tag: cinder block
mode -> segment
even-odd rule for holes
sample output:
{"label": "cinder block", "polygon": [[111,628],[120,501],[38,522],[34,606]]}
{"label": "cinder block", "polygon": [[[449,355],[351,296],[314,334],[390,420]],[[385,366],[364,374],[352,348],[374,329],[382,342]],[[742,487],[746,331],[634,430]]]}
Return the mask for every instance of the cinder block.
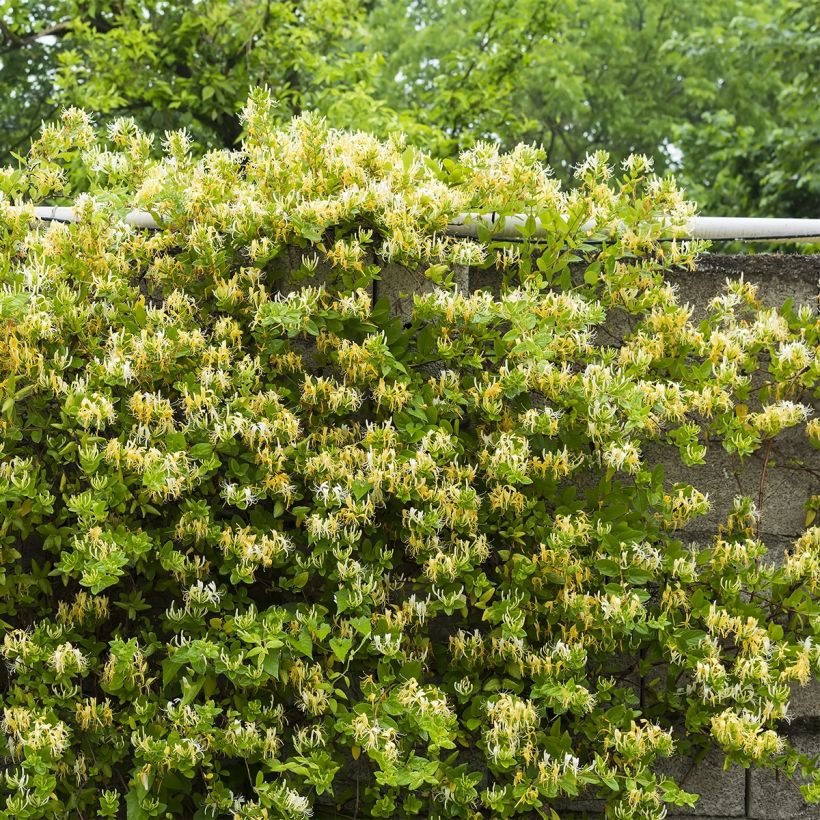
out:
{"label": "cinder block", "polygon": [[[710,820],[745,817],[745,799],[746,783],[745,770],[734,764],[729,770],[723,771],[723,754],[714,750],[702,761],[694,766],[689,758],[675,757],[663,761],[657,766],[658,771],[673,779],[686,791],[700,795],[700,799],[692,809],[675,807],[676,817],[688,820],[694,818]],[[584,816],[592,817],[603,814],[603,802],[585,794],[573,800],[564,799],[555,801],[554,806],[563,820]]]}
{"label": "cinder block", "polygon": [[676,813],[687,818],[698,817],[715,817],[732,818],[745,816],[745,770],[737,765],[733,765],[727,770],[723,769],[724,755],[718,750],[711,750],[703,760],[693,765],[693,760],[680,756],[675,756],[658,764],[658,770],[673,778],[684,791],[701,795],[694,808],[675,808]]}
{"label": "cinder block", "polygon": [[[776,254],[706,254],[700,256],[696,270],[673,269],[666,277],[678,287],[680,302],[694,305],[696,319],[702,318],[709,301],[723,291],[726,279],[737,279],[743,276],[745,280],[758,285],[758,296],[764,304],[770,307],[779,307],[790,297],[796,305],[817,305],[818,283],[820,276],[820,255]],[[494,267],[484,269],[476,269],[470,283],[471,289],[488,288],[495,291],[501,279],[501,272]],[[573,266],[573,274],[577,277],[584,269],[584,265]]]}
{"label": "cinder block", "polygon": [[549,803],[557,812],[562,820],[596,820],[603,817],[604,807],[604,801],[582,795],[575,799],[557,798]]}
{"label": "cinder block", "polygon": [[[439,286],[426,276],[423,270],[410,268],[394,263],[385,264],[381,271],[381,279],[375,283],[376,299],[387,298],[390,304],[391,313],[409,322],[412,315],[414,295],[430,293]],[[466,294],[469,290],[469,268],[460,265],[453,272],[453,280],[460,290]]]}
{"label": "cinder block", "polygon": [[[803,718],[807,717],[816,718],[820,717],[820,680],[814,679],[805,686],[801,686],[795,682],[791,687],[792,691],[789,713],[792,718]],[[817,814],[820,816],[820,809]]]}
{"label": "cinder block", "polygon": [[[753,769],[751,773],[750,806],[748,817],[758,820],[818,820],[820,816],[820,806],[806,804],[799,790],[802,780],[798,777],[790,779],[785,774],[768,769]],[[820,754],[820,721],[803,719],[792,724],[789,737],[794,746],[803,753],[814,755]]]}
{"label": "cinder block", "polygon": [[500,286],[502,279],[502,273],[493,266],[485,269],[475,268],[471,268],[469,272],[469,290],[471,293],[479,290],[488,290],[497,298],[500,293]]}
{"label": "cinder block", "polygon": [[312,259],[318,255],[314,251],[293,246],[287,246],[272,264],[277,271],[277,275],[269,276],[267,281],[271,290],[275,293],[286,295],[305,287],[317,287],[325,284],[333,278],[333,267],[321,258],[312,274],[306,275],[299,273],[303,263]]}
{"label": "cinder block", "polygon": [[[749,496],[758,504],[761,475],[767,451],[763,447],[742,462],[736,455],[727,453],[720,445],[709,446],[704,465],[689,468],[683,464],[676,448],[659,441],[646,444],[643,449],[644,462],[649,465],[664,464],[666,482],[690,483],[702,492],[708,493],[711,506],[709,513],[692,521],[682,533],[713,535],[731,511],[734,498],[739,495]],[[797,538],[805,529],[805,501],[820,489],[816,475],[820,468],[820,453],[812,448],[805,435],[804,428],[800,426],[785,431],[773,440],[766,467],[762,500],[762,518],[761,535],[765,540],[769,537]],[[801,469],[793,463],[794,458],[801,458],[812,472]]]}
{"label": "cinder block", "polygon": [[678,285],[681,302],[692,304],[695,309],[694,319],[702,318],[709,300],[723,291],[726,278],[737,279],[743,276],[744,280],[758,285],[758,296],[765,305],[778,308],[789,298],[793,299],[795,306],[806,305],[817,306],[818,282],[820,275],[820,255],[744,254],[733,255],[705,254],[700,257],[695,271],[675,270],[669,276],[670,281]]}

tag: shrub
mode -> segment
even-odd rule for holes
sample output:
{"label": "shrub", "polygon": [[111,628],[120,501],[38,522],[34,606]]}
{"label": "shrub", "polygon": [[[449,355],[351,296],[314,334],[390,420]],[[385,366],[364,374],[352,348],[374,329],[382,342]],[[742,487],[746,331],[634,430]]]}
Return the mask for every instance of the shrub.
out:
{"label": "shrub", "polygon": [[[699,246],[675,239],[692,210],[669,179],[656,179],[646,158],[632,157],[617,178],[599,154],[579,167],[577,188],[563,192],[527,146],[504,156],[485,144],[442,166],[394,141],[330,130],[313,115],[274,128],[266,92],[248,99],[242,148],[194,157],[185,133],[168,134],[156,159],[151,138],[120,119],[100,141],[86,115],[73,109],[44,131],[21,166],[1,173],[0,474],[3,644],[2,751],[7,760],[2,817],[285,817],[320,816],[557,817],[554,801],[584,792],[605,797],[610,818],[661,818],[667,805],[694,802],[657,766],[660,758],[717,744],[731,761],[811,774],[803,793],[818,799],[816,764],[789,746],[776,728],[787,713],[791,684],[817,676],[820,528],[811,526],[779,563],[767,557],[753,501],[741,497],[710,545],[686,544],[681,528],[708,509],[708,498],[691,485],[672,484],[642,456],[648,442],[671,442],[687,466],[703,462],[707,438],[744,457],[796,424],[818,443],[820,429],[801,402],[818,389],[818,323],[810,310],[765,310],[748,282],[730,282],[697,325],[663,274],[673,265],[693,265]],[[530,213],[549,229],[543,242],[472,241],[443,235],[449,219],[461,212]],[[407,267],[426,274],[411,303],[378,298],[385,276]],[[25,201],[73,201],[78,224],[41,223]],[[459,272],[467,265],[492,271],[494,289],[459,290]],[[129,228],[121,218],[130,207],[149,209],[165,230]],[[620,343],[608,345],[603,329],[629,325]]]}

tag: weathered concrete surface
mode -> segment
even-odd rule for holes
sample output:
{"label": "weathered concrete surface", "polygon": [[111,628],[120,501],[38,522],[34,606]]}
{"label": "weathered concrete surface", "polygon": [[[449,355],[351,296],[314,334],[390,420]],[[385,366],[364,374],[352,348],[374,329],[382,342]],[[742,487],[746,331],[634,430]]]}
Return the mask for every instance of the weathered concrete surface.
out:
{"label": "weathered concrete surface", "polygon": [[736,279],[742,275],[745,281],[758,285],[758,296],[764,304],[770,307],[779,307],[790,297],[796,306],[807,304],[817,307],[818,283],[820,276],[820,255],[784,255],[776,254],[712,255],[706,254],[700,258],[696,271],[676,271],[670,278],[678,285],[681,301],[693,304],[696,317],[699,311],[703,311],[708,301],[721,291],[727,278]]}
{"label": "weathered concrete surface", "polygon": [[[805,530],[805,501],[820,490],[820,451],[811,448],[802,425],[784,431],[772,441],[771,449],[764,447],[742,460],[735,454],[730,454],[718,443],[709,446],[705,464],[688,468],[681,462],[677,449],[665,444],[653,443],[643,448],[644,461],[648,464],[663,463],[667,481],[690,483],[708,494],[711,505],[710,513],[691,522],[685,531],[694,538],[701,533],[714,534],[718,525],[724,522],[732,507],[733,499],[740,494],[752,497],[762,514],[760,536],[768,542],[769,537],[793,539]],[[761,474],[763,479],[761,494]]]}
{"label": "weathered concrete surface", "polygon": [[[382,270],[381,279],[376,282],[375,289],[376,298],[387,298],[390,304],[392,313],[406,320],[411,318],[414,294],[431,293],[437,286],[419,270],[415,270],[396,264],[386,265]],[[469,278],[471,274],[467,267],[459,267],[453,273],[453,280],[460,290],[465,292],[469,290]]]}
{"label": "weathered concrete surface", "polygon": [[[820,717],[820,681],[814,680],[805,686],[801,686],[797,684],[792,684],[792,697],[790,701],[790,714],[793,719],[809,717]],[[817,814],[820,816],[820,809]]]}
{"label": "weathered concrete surface", "polygon": [[683,790],[700,795],[698,802],[693,808],[683,807],[674,809],[682,816],[693,817],[716,816],[728,818],[743,817],[745,813],[745,798],[746,782],[745,769],[733,764],[728,770],[724,770],[724,757],[719,751],[712,751],[702,760],[696,763],[691,760],[678,756],[665,760],[658,768],[665,774],[675,780]]}
{"label": "weathered concrete surface", "polygon": [[[751,495],[762,510],[761,536],[768,542],[778,538],[796,538],[805,528],[805,510],[803,505],[810,495],[820,491],[820,453],[808,445],[801,427],[785,431],[775,439],[769,452],[764,448],[743,460],[727,452],[718,444],[710,448],[705,465],[693,468],[684,467],[673,448],[660,444],[643,449],[647,463],[663,463],[668,480],[688,482],[709,493],[712,508],[709,514],[692,522],[685,532],[695,538],[699,535],[714,532],[731,508],[733,498],[738,494]],[[758,286],[758,298],[768,307],[778,308],[790,298],[796,307],[809,306],[817,311],[820,291],[820,256],[752,254],[748,255],[703,255],[696,271],[675,271],[669,278],[678,288],[680,301],[692,305],[695,319],[703,316],[708,302],[723,290],[726,279],[741,277]],[[765,462],[766,468],[762,496],[760,492],[760,477]],[[820,411],[820,404],[814,400],[815,412]],[[803,396],[801,400],[811,402],[811,396]]]}
{"label": "weathered concrete surface", "polygon": [[[784,774],[761,769],[751,771],[750,796],[748,817],[758,820],[818,820],[820,816],[820,806],[810,806],[805,803],[799,790],[800,784],[804,782],[799,776],[789,780]],[[805,754],[820,755],[820,717],[797,719],[789,728],[788,737],[797,749]]]}

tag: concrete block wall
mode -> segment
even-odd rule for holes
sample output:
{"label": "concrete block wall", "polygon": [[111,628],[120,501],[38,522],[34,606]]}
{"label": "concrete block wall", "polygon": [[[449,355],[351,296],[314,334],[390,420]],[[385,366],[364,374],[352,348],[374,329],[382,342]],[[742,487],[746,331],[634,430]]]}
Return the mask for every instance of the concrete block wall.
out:
{"label": "concrete block wall", "polygon": [[[702,795],[695,809],[671,812],[668,820],[729,820],[734,817],[757,820],[820,820],[820,807],[805,805],[795,782],[769,770],[745,770],[735,765],[724,771],[722,755],[717,750],[698,763],[677,757],[669,762],[668,773],[677,777],[684,789]],[[695,316],[702,315],[709,300],[721,291],[727,278],[743,277],[759,286],[759,297],[770,307],[779,307],[790,297],[796,305],[810,305],[817,312],[820,289],[820,256],[749,254],[745,255],[703,255],[695,272],[679,271],[670,274],[670,280],[678,286],[681,300],[694,306]],[[769,455],[763,496],[761,536],[775,558],[804,531],[806,501],[811,495],[820,493],[820,453],[810,447],[801,430],[780,436]],[[719,522],[724,521],[736,494],[758,496],[763,457],[759,452],[742,464],[719,447],[710,448],[706,464],[692,471],[681,464],[676,450],[662,445],[644,451],[645,460],[664,463],[669,481],[687,480],[709,494],[713,510],[684,531],[684,536],[697,543],[709,543]],[[801,689],[796,687],[792,706],[793,720],[782,728],[799,749],[820,754],[820,683]],[[387,265],[375,285],[373,297],[388,297],[394,315],[409,317],[413,293],[429,291],[435,286],[420,272],[396,265]],[[463,290],[492,289],[497,278],[493,272],[463,269],[456,271],[455,279]],[[561,818],[599,818],[600,802],[582,797],[561,806]],[[317,284],[323,277],[320,269],[310,284]],[[298,267],[298,250],[290,263]]]}
{"label": "concrete block wall", "polygon": [[[820,820],[820,806],[806,806],[795,782],[773,771],[762,769],[723,771],[721,759],[706,759],[682,787],[703,794],[696,808],[683,816],[701,816],[714,819],[742,817],[762,820]],[[757,284],[760,298],[767,306],[778,307],[791,297],[795,305],[809,305],[817,312],[820,289],[820,256],[753,255],[703,257],[696,271],[676,273],[673,277],[684,300],[701,309],[721,288],[726,278],[744,276],[745,280]],[[801,429],[793,428],[776,439],[768,461],[762,504],[761,537],[768,546],[771,557],[775,559],[805,530],[805,500],[820,492],[820,453],[809,446]],[[714,507],[709,515],[695,522],[688,533],[695,542],[709,539],[737,493],[758,497],[764,452],[757,452],[743,465],[720,448],[711,448],[705,465],[694,473],[693,483],[709,494]],[[795,686],[791,706],[792,720],[781,729],[802,752],[820,754],[820,683],[815,682],[806,687]],[[673,459],[664,458],[670,480],[681,478],[685,468]],[[820,410],[820,403],[815,403],[815,416]],[[800,461],[808,470],[797,468]]]}

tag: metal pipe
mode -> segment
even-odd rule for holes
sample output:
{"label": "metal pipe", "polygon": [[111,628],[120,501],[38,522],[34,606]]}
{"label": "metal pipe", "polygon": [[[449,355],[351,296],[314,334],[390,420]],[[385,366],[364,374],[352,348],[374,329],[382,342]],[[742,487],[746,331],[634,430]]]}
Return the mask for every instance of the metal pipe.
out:
{"label": "metal pipe", "polygon": [[[718,241],[813,242],[820,242],[820,219],[707,217],[697,216],[688,221],[685,239],[706,239]],[[479,225],[492,229],[499,220],[498,214],[464,214],[448,226],[448,233],[455,236],[474,237],[478,235]],[[528,215],[518,214],[503,218],[503,227],[492,236],[497,239],[520,239],[524,236],[522,230],[529,219]],[[545,237],[548,232],[537,219],[531,237],[536,239]],[[592,232],[595,226],[594,221],[589,221],[580,226],[583,232]]]}
{"label": "metal pipe", "polygon": [[[688,222],[685,239],[708,239],[714,241],[732,241],[791,242],[820,243],[820,219],[756,218],[710,217],[696,216]],[[500,220],[497,214],[463,214],[448,225],[447,232],[451,236],[477,237],[480,225],[493,229]],[[528,215],[519,214],[504,217],[503,228],[492,235],[496,239],[522,240],[522,230],[529,219]],[[55,206],[34,208],[36,217],[43,220],[67,222],[76,222],[74,211],[72,207]],[[147,211],[132,210],[123,218],[126,223],[138,228],[159,229],[157,223]],[[532,239],[544,238],[548,232],[536,219]],[[595,223],[588,222],[582,226],[582,230],[592,232]]]}
{"label": "metal pipe", "polygon": [[[66,206],[39,206],[34,209],[36,218],[46,221],[53,221],[71,223],[78,221],[73,208]],[[146,211],[133,210],[126,214],[124,221],[133,227],[150,229],[154,230],[160,228],[153,217]]]}
{"label": "metal pipe", "polygon": [[697,216],[690,221],[689,230],[694,238],[716,240],[777,241],[816,243],[820,242],[820,219],[757,218],[713,217]]}

